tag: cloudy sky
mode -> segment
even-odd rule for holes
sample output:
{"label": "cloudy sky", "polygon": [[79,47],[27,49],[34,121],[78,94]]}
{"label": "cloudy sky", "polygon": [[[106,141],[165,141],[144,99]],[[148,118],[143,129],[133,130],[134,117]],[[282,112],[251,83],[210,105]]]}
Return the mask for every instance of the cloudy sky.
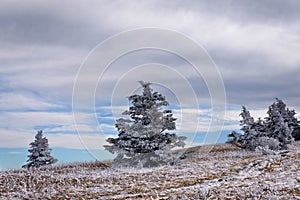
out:
{"label": "cloudy sky", "polygon": [[[116,34],[138,28],[151,27],[172,30],[184,35],[196,42],[205,50],[217,67],[224,83],[227,100],[227,113],[225,117],[224,133],[238,128],[240,105],[247,106],[255,117],[264,116],[267,108],[277,97],[284,100],[290,108],[300,112],[300,54],[300,2],[296,0],[230,1],[121,1],[20,1],[2,0],[0,8],[0,157],[0,168],[18,167],[26,161],[26,149],[34,137],[36,131],[42,129],[49,140],[54,155],[62,162],[67,162],[96,159],[95,158],[86,151],[82,140],[90,141],[95,149],[99,148],[97,159],[107,159],[111,156],[101,149],[107,138],[117,134],[113,124],[116,117],[125,109],[128,102],[123,94],[113,92],[119,85],[131,87],[131,92],[138,88],[138,72],[128,75],[137,66],[140,74],[148,70],[152,74],[147,81],[156,82],[155,89],[165,94],[178,118],[178,130],[183,134],[206,132],[210,122],[211,111],[210,96],[203,77],[194,76],[193,68],[179,57],[170,53],[152,49],[146,49],[131,53],[115,60],[102,76],[95,90],[95,112],[80,112],[77,116],[86,123],[74,123],[72,104],[73,87],[80,67],[99,43]],[[150,79],[158,76],[160,72],[155,72],[149,63],[158,63],[176,71],[178,75],[160,76],[164,85]],[[178,81],[178,77],[185,78],[195,93],[183,89],[183,81]],[[188,106],[190,98],[198,102],[199,110]],[[195,138],[195,134],[191,134],[188,143],[199,142]],[[180,98],[187,100],[186,106],[181,106]],[[80,141],[76,128],[82,133]],[[95,116],[99,124],[92,123]],[[102,133],[97,135],[100,126]],[[171,88],[180,88],[174,92]]]}

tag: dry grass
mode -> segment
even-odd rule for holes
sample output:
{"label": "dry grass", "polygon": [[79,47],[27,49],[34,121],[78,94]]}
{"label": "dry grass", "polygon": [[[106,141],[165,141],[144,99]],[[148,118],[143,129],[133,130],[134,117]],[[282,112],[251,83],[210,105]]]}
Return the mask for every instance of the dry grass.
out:
{"label": "dry grass", "polygon": [[103,163],[99,162],[85,163],[77,163],[52,167],[47,167],[36,170],[24,170],[6,171],[0,172],[0,199],[300,199],[300,162],[299,143],[295,143],[291,151],[285,154],[269,155],[263,155],[258,152],[246,152],[235,148],[228,144],[210,146],[194,147],[187,150],[187,157],[179,165],[148,169],[113,169],[109,162]]}

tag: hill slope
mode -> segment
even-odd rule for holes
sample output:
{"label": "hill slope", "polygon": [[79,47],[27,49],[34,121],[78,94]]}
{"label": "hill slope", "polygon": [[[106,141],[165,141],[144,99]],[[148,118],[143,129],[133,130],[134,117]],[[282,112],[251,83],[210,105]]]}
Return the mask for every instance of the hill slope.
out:
{"label": "hill slope", "polygon": [[260,152],[245,152],[235,148],[228,144],[220,144],[213,146],[206,146],[189,148],[186,152],[186,159],[176,166],[168,166],[151,169],[128,169],[124,170],[111,168],[108,163],[85,163],[43,168],[39,170],[32,171],[20,170],[0,172],[0,193],[1,199],[243,199],[247,198],[260,199],[300,199],[300,153],[299,151],[300,143],[298,142],[292,146],[290,151],[286,152],[282,152],[275,155],[265,155]]}

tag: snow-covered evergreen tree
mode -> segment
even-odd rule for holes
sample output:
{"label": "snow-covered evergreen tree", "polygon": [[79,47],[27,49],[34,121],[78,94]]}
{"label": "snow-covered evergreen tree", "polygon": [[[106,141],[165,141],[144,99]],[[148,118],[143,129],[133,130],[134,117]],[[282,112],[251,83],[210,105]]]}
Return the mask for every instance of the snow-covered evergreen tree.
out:
{"label": "snow-covered evergreen tree", "polygon": [[41,166],[54,164],[58,160],[51,156],[51,149],[49,148],[48,139],[45,137],[43,137],[43,131],[41,130],[39,131],[38,131],[35,137],[35,141],[30,143],[31,148],[27,151],[31,154],[28,156],[27,164],[23,165],[22,168],[26,168],[39,167]]}
{"label": "snow-covered evergreen tree", "polygon": [[240,115],[242,118],[242,120],[240,120],[240,125],[242,126],[241,130],[242,130],[246,133],[248,133],[253,127],[255,123],[254,119],[250,114],[250,113],[246,108],[245,106],[242,106],[242,113],[241,111]]}
{"label": "snow-covered evergreen tree", "polygon": [[[267,146],[272,150],[287,149],[287,145],[293,141],[293,137],[292,134],[294,129],[298,124],[298,122],[294,115],[296,111],[288,109],[283,101],[276,98],[276,101],[269,107],[268,114],[264,121],[259,118],[257,122],[251,116],[249,111],[243,106],[242,113],[240,114],[242,118],[241,123],[243,134],[238,133],[234,131],[228,135],[229,138],[228,143],[231,143],[239,147],[244,148],[250,150],[254,150],[260,146]],[[274,139],[278,141],[279,142],[274,142]],[[269,140],[266,139],[269,138]]]}
{"label": "snow-covered evergreen tree", "polygon": [[287,149],[287,144],[289,144],[293,141],[293,137],[292,134],[293,130],[292,126],[289,126],[288,121],[284,119],[280,112],[279,111],[275,109],[271,109],[270,111],[269,109],[269,115],[268,119],[272,119],[268,121],[267,122],[268,125],[266,129],[269,134],[269,137],[271,137],[279,140],[280,149]]}
{"label": "snow-covered evergreen tree", "polygon": [[234,131],[230,134],[227,136],[230,138],[228,142],[234,144],[239,147],[250,150],[254,151],[256,147],[261,144],[261,138],[266,136],[264,123],[259,117],[258,121],[255,121],[253,117],[251,116],[249,111],[247,110],[245,106],[242,106],[242,111],[240,115],[242,118],[240,121],[240,125],[242,126],[241,130],[245,133],[241,134]]}
{"label": "snow-covered evergreen tree", "polygon": [[[280,140],[283,140],[279,138],[284,137],[289,140],[293,139],[294,138],[288,139],[290,136],[289,131],[293,136],[293,132],[298,126],[298,121],[296,117],[295,116],[296,112],[293,110],[289,110],[289,108],[287,108],[285,103],[281,100],[277,98],[276,98],[275,102],[270,106],[267,112],[269,116],[265,118],[266,129],[266,133],[267,132],[273,135],[272,137],[278,138]],[[288,141],[284,142],[282,141],[282,147],[287,146],[285,145],[289,143],[292,141]]]}
{"label": "snow-covered evergreen tree", "polygon": [[175,118],[174,118],[171,110],[164,110],[163,107],[169,105],[164,96],[158,92],[154,92],[150,86],[150,83],[140,82],[143,88],[143,92],[141,95],[135,94],[127,98],[133,104],[122,114],[130,117],[128,118],[121,118],[117,120],[116,127],[119,133],[117,138],[108,138],[107,140],[111,145],[104,146],[109,152],[118,154],[115,160],[115,165],[120,166],[136,166],[138,165],[146,167],[158,166],[164,164],[174,162],[175,158],[171,150],[173,147],[182,147],[186,144],[183,142],[186,138],[186,137],[166,132],[167,131],[171,131],[176,129]]}

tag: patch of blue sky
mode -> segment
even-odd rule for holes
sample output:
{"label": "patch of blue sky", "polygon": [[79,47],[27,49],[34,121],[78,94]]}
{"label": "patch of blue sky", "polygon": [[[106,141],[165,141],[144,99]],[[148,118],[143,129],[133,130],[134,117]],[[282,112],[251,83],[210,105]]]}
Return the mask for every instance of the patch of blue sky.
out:
{"label": "patch of blue sky", "polygon": [[[53,148],[51,152],[52,156],[58,159],[58,160],[57,164],[61,164],[77,162],[86,162],[99,160],[100,161],[113,159],[116,156],[112,154],[105,150],[93,150],[92,152],[96,153],[98,155],[102,155],[97,157],[95,157],[88,151],[84,149],[79,149],[57,148]],[[27,159],[27,155],[29,155],[28,149],[24,148],[0,148],[0,170],[19,169],[22,165],[26,163]]]}
{"label": "patch of blue sky", "polygon": [[26,162],[27,158],[27,149],[25,148],[0,148],[0,170],[15,169],[20,168]]}
{"label": "patch of blue sky", "polygon": [[47,135],[63,134],[78,134],[76,130],[74,129],[75,130],[71,130],[57,131],[45,130],[44,133],[47,138]]}
{"label": "patch of blue sky", "polygon": [[100,124],[115,124],[116,122],[115,118],[111,116],[112,117],[98,117],[97,119]]}
{"label": "patch of blue sky", "polygon": [[101,150],[93,150],[90,152],[94,152],[98,154],[96,155],[102,155],[96,158],[87,150],[83,149],[76,149],[58,148],[54,148],[52,151],[52,156],[58,159],[58,163],[57,164],[69,163],[76,162],[86,162],[100,160],[100,161],[113,159],[114,157],[114,155],[105,150],[99,149]]}
{"label": "patch of blue sky", "polygon": [[55,128],[59,128],[63,127],[63,125],[51,124],[47,124],[49,125],[44,125],[34,126],[33,129],[39,131],[37,130],[51,129]]}
{"label": "patch of blue sky", "polygon": [[199,132],[193,135],[194,136],[188,135],[188,137],[187,142],[192,143],[192,146],[194,146],[206,144],[223,143],[225,143],[227,140],[227,135],[232,131],[222,131],[219,133],[220,132],[213,133]]}

